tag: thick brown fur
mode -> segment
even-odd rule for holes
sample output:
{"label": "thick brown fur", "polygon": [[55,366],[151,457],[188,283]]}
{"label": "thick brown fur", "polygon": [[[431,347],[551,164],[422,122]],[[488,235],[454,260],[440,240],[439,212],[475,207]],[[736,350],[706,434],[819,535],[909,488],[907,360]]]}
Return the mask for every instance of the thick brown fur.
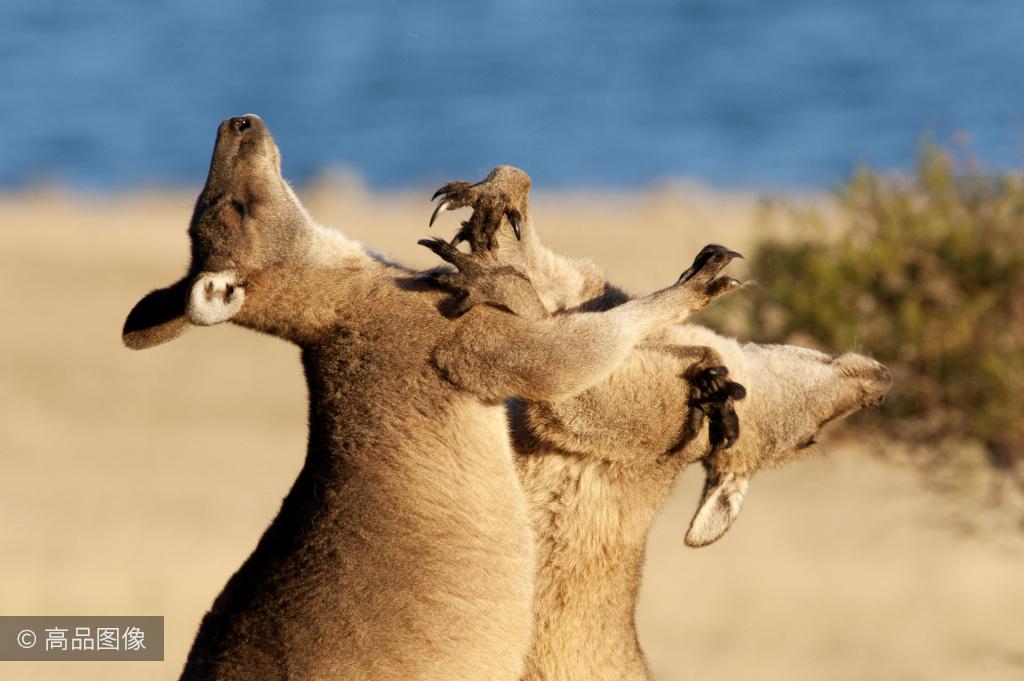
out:
{"label": "thick brown fur", "polygon": [[602,381],[642,338],[706,305],[726,280],[705,267],[697,277],[608,312],[529,320],[483,305],[455,318],[441,313],[448,293],[429,277],[409,271],[314,223],[280,174],[280,155],[262,120],[252,115],[228,119],[220,125],[207,182],[197,201],[190,229],[192,262],[183,280],[144,297],[129,314],[123,333],[125,344],[140,349],[170,340],[194,326],[230,321],[298,344],[309,389],[309,441],[305,466],[255,550],[224,588],[200,626],[181,679],[512,680],[520,677],[531,636],[535,554],[527,508],[510,449],[503,400],[514,395],[534,400],[558,400]]}
{"label": "thick brown fur", "polygon": [[[750,477],[761,468],[779,465],[812,452],[814,437],[825,424],[881,400],[892,381],[887,369],[871,359],[853,354],[832,357],[804,348],[740,343],[697,326],[676,326],[651,335],[601,384],[562,401],[510,401],[509,413],[517,464],[529,503],[537,545],[536,630],[523,679],[543,681],[650,679],[650,674],[635,633],[634,614],[648,532],[683,467],[700,460],[707,471],[706,486],[685,541],[693,547],[717,541],[737,517]],[[501,201],[510,196],[519,221],[520,240],[507,228],[495,229],[495,219],[467,221],[456,240],[467,240],[485,263],[513,268],[529,279],[548,312],[557,316],[575,310],[609,310],[625,303],[630,297],[608,283],[600,269],[589,261],[565,258],[544,247],[537,238],[529,211],[525,173],[506,166],[492,172],[485,184],[457,186],[502,199],[483,201],[489,215],[505,215]],[[699,431],[686,425],[694,422],[691,379],[695,366],[724,363],[730,379],[746,387],[747,397],[733,405],[741,423],[739,440],[730,448],[710,445],[706,420],[698,417]],[[501,295],[490,289],[491,304],[501,305]],[[494,231],[490,235],[475,233],[481,226]],[[461,197],[461,205],[472,205],[472,197]],[[671,347],[684,348],[685,352],[665,352]]]}

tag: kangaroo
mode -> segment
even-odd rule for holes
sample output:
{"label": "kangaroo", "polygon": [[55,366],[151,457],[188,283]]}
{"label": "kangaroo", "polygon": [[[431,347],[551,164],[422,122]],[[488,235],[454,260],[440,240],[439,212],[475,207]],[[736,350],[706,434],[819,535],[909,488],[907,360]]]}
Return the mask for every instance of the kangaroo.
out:
{"label": "kangaroo", "polygon": [[[811,454],[822,426],[881,400],[892,383],[888,369],[869,358],[849,353],[836,357],[794,346],[741,343],[696,326],[680,325],[652,334],[606,380],[579,394],[554,401],[510,400],[508,408],[518,471],[526,492],[537,543],[536,628],[523,679],[551,681],[578,679],[617,681],[651,679],[635,630],[635,611],[648,532],[680,473],[689,463],[701,462],[706,471],[706,485],[684,541],[692,547],[707,546],[721,537],[736,520],[753,473]],[[482,183],[448,183],[434,196],[442,198],[430,221],[448,209],[471,205],[475,211],[450,244],[435,241],[425,245],[460,269],[459,276],[443,276],[441,283],[454,292],[460,313],[481,306],[499,307],[531,319],[583,310],[609,310],[628,303],[629,296],[610,284],[594,263],[559,256],[540,245],[528,209],[529,178],[521,170],[499,166]],[[454,249],[461,240],[470,243],[470,255]],[[506,222],[512,227],[512,235],[499,227]]]}
{"label": "kangaroo", "polygon": [[711,249],[677,284],[611,311],[529,320],[484,305],[452,318],[442,310],[449,294],[430,277],[405,268],[314,222],[281,175],[280,153],[263,121],[253,114],[226,119],[218,129],[207,180],[197,200],[189,228],[192,261],[180,281],[144,296],[127,315],[122,336],[127,347],[140,350],[174,339],[191,328],[229,322],[281,338],[299,346],[309,394],[309,432],[306,462],[273,521],[203,618],[181,677],[187,680],[289,679],[409,680],[519,679],[531,637],[535,552],[525,498],[514,468],[502,401],[509,396],[555,401],[596,384],[626,358],[633,345],[658,329],[681,320],[740,284],[718,273],[732,260],[727,249]]}

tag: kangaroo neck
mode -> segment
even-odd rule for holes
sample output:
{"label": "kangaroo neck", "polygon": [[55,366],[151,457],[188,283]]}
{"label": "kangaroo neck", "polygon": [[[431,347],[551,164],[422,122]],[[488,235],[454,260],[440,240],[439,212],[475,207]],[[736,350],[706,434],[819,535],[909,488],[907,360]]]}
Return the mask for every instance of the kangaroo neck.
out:
{"label": "kangaroo neck", "polygon": [[647,679],[647,670],[635,630],[635,609],[639,591],[647,536],[657,512],[672,486],[634,469],[617,463],[556,454],[539,454],[520,462],[520,471],[529,500],[537,546],[537,587],[535,597],[536,627],[525,679]]}

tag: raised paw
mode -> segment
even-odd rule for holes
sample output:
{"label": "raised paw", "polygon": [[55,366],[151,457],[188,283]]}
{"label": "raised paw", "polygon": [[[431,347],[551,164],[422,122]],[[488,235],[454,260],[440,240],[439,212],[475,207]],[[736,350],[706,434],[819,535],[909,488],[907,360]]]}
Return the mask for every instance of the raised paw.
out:
{"label": "raised paw", "polygon": [[637,347],[663,352],[674,357],[686,366],[682,376],[689,386],[688,408],[680,438],[672,451],[676,451],[691,441],[700,432],[705,420],[709,419],[709,440],[713,451],[730,448],[739,437],[740,424],[732,402],[746,398],[746,389],[741,385],[728,379],[729,373],[720,354],[710,346],[682,345],[667,343],[645,343]]}
{"label": "raised paw", "polygon": [[709,440],[713,450],[728,449],[735,443],[740,434],[740,423],[732,402],[746,398],[746,391],[743,386],[728,379],[728,369],[724,366],[712,366],[696,370],[690,379],[691,387],[690,405],[693,409],[697,410],[709,419]]}
{"label": "raised paw", "polygon": [[441,198],[430,219],[431,226],[442,212],[468,206],[474,208],[470,219],[462,223],[462,228],[451,242],[455,246],[462,241],[467,241],[474,252],[488,252],[494,250],[497,244],[496,235],[501,226],[503,219],[507,220],[517,240],[522,238],[522,227],[528,213],[528,198],[531,181],[526,173],[511,166],[499,166],[491,171],[485,179],[477,183],[458,181],[447,183],[435,192],[431,200]]}
{"label": "raised paw", "polygon": [[737,280],[728,276],[719,277],[718,274],[734,259],[744,257],[739,253],[720,245],[712,244],[706,246],[698,253],[691,266],[680,275],[677,285],[683,286],[701,294],[709,301],[738,287],[742,284]]}
{"label": "raised paw", "polygon": [[531,281],[523,274],[509,266],[498,265],[489,260],[482,260],[478,255],[464,253],[448,242],[438,238],[419,240],[419,244],[428,248],[444,260],[457,268],[456,272],[439,272],[434,275],[435,281],[443,288],[451,292],[454,296],[444,304],[443,312],[450,317],[460,316],[478,305],[489,305],[504,309],[519,316],[531,319],[541,319],[548,315],[547,311],[536,292]]}

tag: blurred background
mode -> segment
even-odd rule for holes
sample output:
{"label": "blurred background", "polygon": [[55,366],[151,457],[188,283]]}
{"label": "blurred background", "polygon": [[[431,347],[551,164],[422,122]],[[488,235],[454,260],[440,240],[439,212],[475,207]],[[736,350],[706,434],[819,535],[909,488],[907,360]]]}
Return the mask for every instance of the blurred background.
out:
{"label": "blurred background", "polygon": [[597,260],[616,282],[641,292],[670,282],[701,244],[719,241],[748,254],[740,270],[757,283],[708,312],[702,321],[741,338],[868,353],[891,366],[897,380],[887,405],[835,429],[812,460],[755,478],[741,520],[721,542],[700,551],[684,549],[682,536],[699,491],[701,472],[689,471],[653,532],[639,611],[640,637],[658,679],[1018,679],[1024,676],[1024,296],[1024,4],[1014,0],[632,2],[249,3],[7,0],[0,8],[0,447],[0,614],[145,614],[166,616],[165,663],[0,664],[0,679],[176,679],[204,609],[255,544],[301,466],[305,445],[305,392],[295,348],[236,328],[207,328],[147,353],[129,353],[118,340],[123,317],[142,294],[181,275],[187,254],[185,228],[205,174],[217,122],[250,111],[263,115],[282,149],[284,171],[317,219],[419,267],[434,263],[414,242],[425,234],[432,189],[451,178],[479,178],[499,162],[519,165],[534,177],[534,220],[554,249]]}
{"label": "blurred background", "polygon": [[205,169],[212,126],[230,112],[257,112],[269,122],[285,151],[286,175],[302,184],[331,166],[352,168],[374,188],[423,187],[442,177],[480,174],[500,160],[528,169],[540,187],[639,187],[664,178],[692,177],[724,187],[820,188],[841,181],[858,161],[886,168],[908,168],[920,134],[968,131],[985,159],[1000,167],[1018,167],[1024,148],[1020,94],[1024,89],[1024,51],[1020,46],[1024,7],[1018,0],[778,1],[768,8],[756,0],[532,1],[509,3],[456,0],[429,3],[309,1],[296,3],[177,0],[151,5],[122,0],[77,3],[54,0],[7,0],[0,9],[0,61],[3,71],[0,183],[11,187],[52,180],[92,188],[194,183]]}

